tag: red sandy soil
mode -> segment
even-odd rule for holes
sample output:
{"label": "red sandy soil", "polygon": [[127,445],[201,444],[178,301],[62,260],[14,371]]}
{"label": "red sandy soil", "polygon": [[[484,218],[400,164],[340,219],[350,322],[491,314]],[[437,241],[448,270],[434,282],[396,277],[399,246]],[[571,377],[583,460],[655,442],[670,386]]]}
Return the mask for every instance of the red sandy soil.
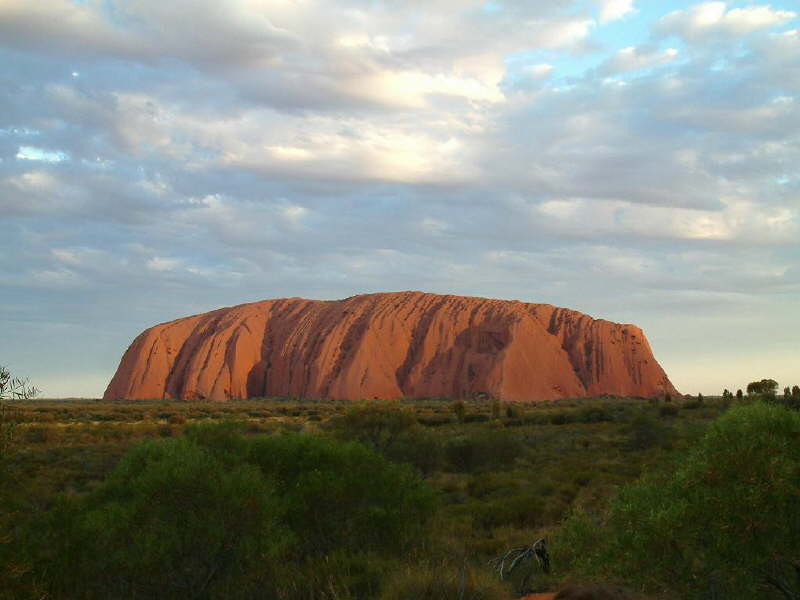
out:
{"label": "red sandy soil", "polygon": [[338,301],[317,301],[294,298],[262,301],[218,310],[154,326],[138,336],[126,352],[104,395],[105,400],[162,398],[222,400],[266,396],[345,400],[436,397],[469,398],[478,396],[521,402],[604,395],[648,397],[665,393],[678,394],[654,356],[640,327],[595,319],[577,311],[541,304],[415,292],[398,292],[356,296]]}
{"label": "red sandy soil", "polygon": [[557,598],[560,600],[632,600],[632,596],[620,589],[615,588],[568,586],[557,593],[541,593],[528,595],[517,600],[554,600]]}

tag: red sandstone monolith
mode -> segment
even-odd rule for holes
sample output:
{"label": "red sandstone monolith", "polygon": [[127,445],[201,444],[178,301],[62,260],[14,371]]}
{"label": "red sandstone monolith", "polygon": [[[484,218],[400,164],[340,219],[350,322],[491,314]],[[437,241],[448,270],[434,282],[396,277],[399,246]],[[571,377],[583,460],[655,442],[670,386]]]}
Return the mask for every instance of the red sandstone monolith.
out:
{"label": "red sandstone monolith", "polygon": [[218,310],[154,326],[140,334],[129,347],[105,393],[105,400],[169,398],[222,400],[266,396],[348,400],[433,397],[470,398],[478,397],[521,402],[608,395],[649,397],[677,392],[656,360],[642,331],[635,325],[614,323],[550,305],[416,292],[366,294],[336,301],[317,301],[294,298],[262,301]]}

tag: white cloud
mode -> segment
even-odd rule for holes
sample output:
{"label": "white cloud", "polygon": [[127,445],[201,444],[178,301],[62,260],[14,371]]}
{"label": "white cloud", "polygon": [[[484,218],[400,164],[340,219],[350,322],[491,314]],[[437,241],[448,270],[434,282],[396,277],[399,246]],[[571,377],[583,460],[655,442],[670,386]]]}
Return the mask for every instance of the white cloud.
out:
{"label": "white cloud", "polygon": [[715,1],[697,4],[686,10],[675,11],[662,18],[657,25],[661,32],[674,34],[690,39],[713,34],[734,35],[743,35],[759,30],[787,23],[798,17],[796,12],[772,8],[768,5],[752,5],[747,7],[729,9],[726,2]]}
{"label": "white cloud", "polygon": [[523,71],[528,74],[534,79],[543,79],[550,76],[554,71],[554,66],[546,63],[539,63],[541,64],[530,65],[525,67]]}
{"label": "white cloud", "polygon": [[532,207],[532,222],[540,224],[543,217],[549,220],[543,226],[576,236],[587,237],[603,235],[631,235],[643,238],[657,238],[681,240],[758,241],[773,243],[790,242],[800,231],[800,211],[787,208],[767,208],[747,200],[727,201],[721,210],[714,211],[662,206],[644,206],[617,200],[568,199],[547,201]]}
{"label": "white cloud", "polygon": [[636,10],[634,5],[636,0],[598,0],[600,5],[600,11],[599,22],[606,23],[622,18],[627,15]]}
{"label": "white cloud", "polygon": [[37,192],[39,193],[56,192],[59,187],[57,178],[53,175],[45,171],[30,171],[8,179],[8,183],[12,186],[24,192]]}
{"label": "white cloud", "polygon": [[753,6],[749,7],[732,9],[726,13],[723,19],[725,25],[737,33],[745,33],[756,30],[786,23],[796,18],[797,12],[782,10],[774,10],[769,6]]}
{"label": "white cloud", "polygon": [[285,146],[269,146],[267,148],[274,158],[280,161],[305,161],[313,158],[313,153],[304,148]]}
{"label": "white cloud", "polygon": [[309,213],[308,209],[305,207],[297,205],[287,205],[280,210],[281,214],[289,221],[294,224],[300,223],[304,217],[306,217]]}
{"label": "white cloud", "polygon": [[155,256],[145,262],[148,269],[159,272],[172,271],[179,267],[183,261],[173,258]]}
{"label": "white cloud", "polygon": [[409,107],[422,107],[427,106],[431,95],[448,95],[472,101],[498,102],[503,100],[503,95],[499,88],[501,72],[495,72],[493,80],[482,81],[473,77],[453,76],[442,74],[429,74],[417,71],[385,71],[353,83],[365,97],[374,99],[382,104]]}
{"label": "white cloud", "polygon": [[[423,20],[415,3],[365,6],[356,0],[337,3],[316,2],[275,2],[190,0],[138,0],[117,5],[113,11],[103,2],[74,3],[69,0],[47,0],[31,3],[20,0],[8,0],[0,11],[0,34],[7,34],[8,43],[25,47],[58,48],[80,56],[113,56],[150,66],[170,60],[186,63],[240,90],[244,97],[284,109],[303,105],[332,107],[381,105],[413,107],[427,106],[429,96],[442,94],[470,101],[502,101],[498,85],[504,75],[503,56],[519,49],[572,48],[586,41],[594,21],[562,9],[535,3],[484,14],[476,20],[472,5],[447,2],[425,5]],[[201,39],[214,39],[214,44],[196,44]]]}
{"label": "white cloud", "polygon": [[608,73],[619,73],[632,71],[671,62],[677,58],[678,54],[678,50],[674,48],[668,48],[664,51],[646,47],[638,47],[630,46],[620,50],[601,67],[602,71]]}
{"label": "white cloud", "polygon": [[542,37],[542,44],[544,47],[557,48],[568,48],[576,45],[585,40],[589,35],[592,28],[596,23],[590,19],[569,19],[556,23],[551,27],[544,31]]}
{"label": "white cloud", "polygon": [[48,150],[31,146],[20,146],[16,156],[17,159],[24,160],[38,161],[54,163],[63,161],[67,159],[67,155],[63,152],[55,150]]}

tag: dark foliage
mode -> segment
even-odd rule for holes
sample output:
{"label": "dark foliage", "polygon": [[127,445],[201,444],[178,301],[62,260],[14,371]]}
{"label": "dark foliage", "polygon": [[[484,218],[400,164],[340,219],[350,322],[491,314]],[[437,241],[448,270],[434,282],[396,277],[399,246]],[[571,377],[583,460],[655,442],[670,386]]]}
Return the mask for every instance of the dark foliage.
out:
{"label": "dark foliage", "polygon": [[[30,556],[32,586],[56,598],[216,598],[305,597],[306,588],[296,588],[298,579],[310,582],[321,573],[337,577],[336,585],[357,588],[366,576],[374,584],[378,576],[368,568],[355,568],[368,555],[397,555],[418,537],[433,506],[433,494],[409,468],[391,463],[360,444],[296,435],[241,437],[235,425],[207,426],[190,427],[186,437],[137,445],[122,460],[105,482],[87,496],[61,499],[43,520],[34,522],[24,536]],[[354,581],[342,581],[345,573],[353,575]]]}

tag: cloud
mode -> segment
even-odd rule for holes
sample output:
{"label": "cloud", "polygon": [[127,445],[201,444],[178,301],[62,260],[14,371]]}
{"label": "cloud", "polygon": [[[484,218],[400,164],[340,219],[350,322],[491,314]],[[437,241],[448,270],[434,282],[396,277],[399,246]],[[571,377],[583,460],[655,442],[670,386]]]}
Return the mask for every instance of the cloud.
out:
{"label": "cloud", "polygon": [[601,71],[608,74],[617,74],[637,70],[671,62],[678,57],[678,50],[674,48],[668,48],[664,51],[649,47],[638,47],[630,46],[620,50],[612,57],[601,66]]}
{"label": "cloud", "polygon": [[[535,4],[478,15],[469,4],[443,2],[426,6],[427,19],[415,19],[420,8],[413,3],[367,7],[356,1],[331,4],[310,0],[303,2],[262,2],[242,0],[220,3],[209,0],[164,2],[141,0],[116,4],[93,1],[77,4],[68,0],[49,0],[33,4],[19,0],[8,0],[0,10],[0,31],[9,47],[46,52],[56,48],[83,60],[114,59],[153,66],[177,60],[237,88],[240,94],[254,102],[284,109],[311,108],[338,109],[349,106],[421,106],[440,94],[471,100],[496,101],[502,98],[498,85],[503,74],[502,55],[513,48],[570,48],[585,41],[593,22],[584,16],[564,14],[559,8]],[[199,45],[197,39],[210,40]]]}
{"label": "cloud", "polygon": [[546,220],[545,227],[576,236],[621,235],[630,235],[642,238],[654,238],[696,240],[768,240],[772,243],[791,243],[800,232],[800,211],[783,208],[766,209],[751,202],[730,202],[721,210],[708,210],[638,205],[621,201],[575,199],[547,200],[532,207],[532,219],[538,222]]}
{"label": "cloud", "polygon": [[620,19],[636,10],[634,5],[636,0],[598,0],[600,7],[600,11],[599,22],[606,23]]}
{"label": "cloud", "polygon": [[20,146],[15,158],[26,160],[52,162],[60,162],[68,158],[66,154],[60,151],[54,150],[48,150],[31,146]]}
{"label": "cloud", "polygon": [[8,0],[0,4],[0,32],[4,40],[4,45],[12,45],[27,49],[42,49],[48,46],[61,48],[68,51],[78,53],[98,51],[110,52],[122,56],[132,56],[136,49],[136,39],[113,25],[101,11],[100,3],[95,0],[86,3],[63,0],[53,0],[31,3],[24,0]]}
{"label": "cloud", "polygon": [[523,68],[523,71],[528,74],[534,79],[543,79],[549,77],[555,70],[554,66],[546,63],[538,63],[540,64],[529,65]]}
{"label": "cloud", "polygon": [[658,32],[675,35],[688,39],[696,39],[714,35],[726,35],[741,36],[760,30],[788,23],[797,17],[797,13],[793,11],[774,9],[767,5],[753,5],[741,8],[728,8],[727,2],[707,2],[697,4],[686,10],[674,11],[661,18],[657,26]]}
{"label": "cloud", "polygon": [[156,256],[147,261],[146,264],[147,268],[154,271],[162,272],[175,270],[181,263],[181,261],[177,259]]}
{"label": "cloud", "polygon": [[[406,288],[553,302],[600,316],[634,321],[672,340],[667,323],[688,314],[713,321],[718,311],[741,320],[743,330],[756,330],[747,306],[790,320],[796,311],[783,300],[800,294],[795,242],[800,235],[796,165],[800,163],[800,38],[785,7],[697,5],[655,21],[631,2],[601,2],[597,20],[581,2],[509,3],[492,7],[448,0],[421,3],[304,2],[86,2],[9,0],[0,7],[0,143],[0,208],[7,222],[0,243],[1,315],[19,340],[32,330],[45,348],[45,322],[70,333],[68,342],[49,341],[47,361],[29,348],[32,377],[40,364],[61,365],[79,337],[99,370],[113,371],[122,348],[146,325],[223,305],[279,296],[340,297],[362,292]],[[626,48],[611,50],[602,43],[606,23],[625,17]],[[690,42],[669,50],[663,36],[675,34]],[[686,351],[675,343],[671,357]]]}

